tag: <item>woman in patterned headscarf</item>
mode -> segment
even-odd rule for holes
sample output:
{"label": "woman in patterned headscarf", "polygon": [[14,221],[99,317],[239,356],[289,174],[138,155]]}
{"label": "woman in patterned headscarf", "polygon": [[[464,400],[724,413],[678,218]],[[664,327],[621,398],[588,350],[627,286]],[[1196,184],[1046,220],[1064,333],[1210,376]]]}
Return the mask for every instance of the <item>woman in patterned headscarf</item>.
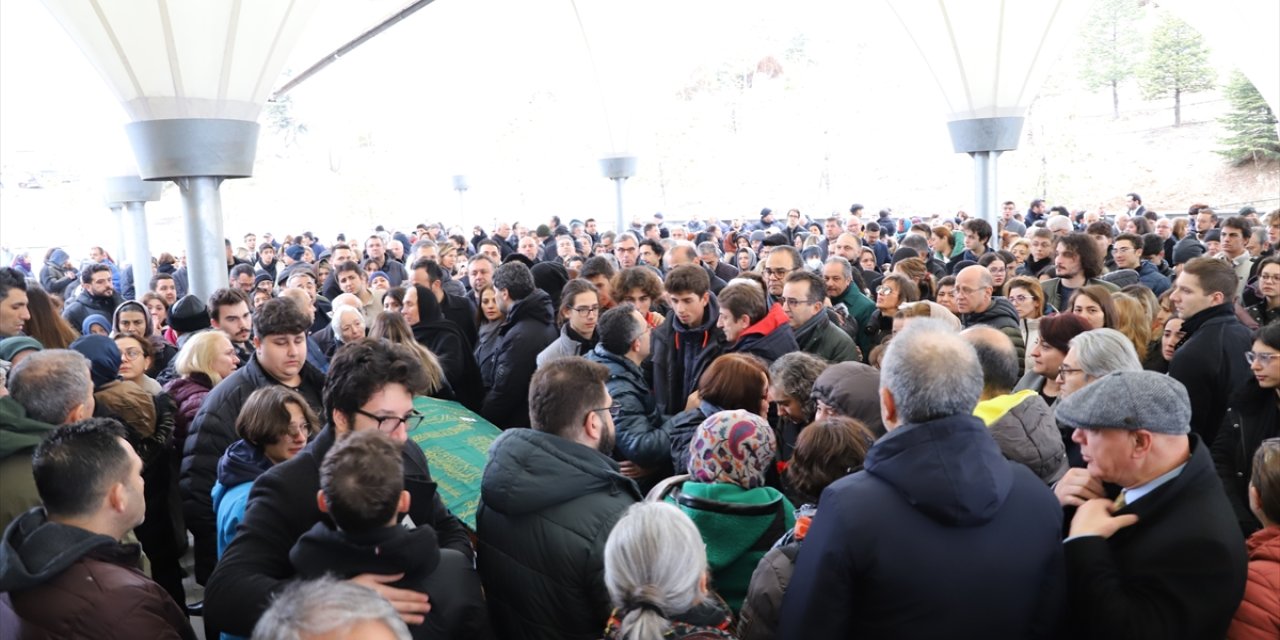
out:
{"label": "woman in patterned headscarf", "polygon": [[700,425],[690,444],[689,474],[674,482],[660,484],[650,497],[662,497],[679,507],[697,526],[706,544],[713,585],[736,613],[742,605],[754,569],[776,540],[794,525],[794,507],[777,489],[765,486],[766,474],[775,459],[776,441],[774,431],[761,416],[744,410],[714,412]]}

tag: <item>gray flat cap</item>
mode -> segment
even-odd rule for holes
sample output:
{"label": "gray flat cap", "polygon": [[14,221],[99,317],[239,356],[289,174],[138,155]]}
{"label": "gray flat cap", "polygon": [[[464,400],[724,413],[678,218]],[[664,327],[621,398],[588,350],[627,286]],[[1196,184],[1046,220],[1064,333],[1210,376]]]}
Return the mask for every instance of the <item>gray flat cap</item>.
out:
{"label": "gray flat cap", "polygon": [[1186,434],[1190,432],[1191,407],[1186,389],[1180,382],[1166,375],[1147,371],[1121,371],[1104,376],[1059,402],[1055,408],[1056,417],[1060,424],[1073,428],[1096,429],[1106,428],[1131,430],[1144,429],[1157,433],[1175,435]]}

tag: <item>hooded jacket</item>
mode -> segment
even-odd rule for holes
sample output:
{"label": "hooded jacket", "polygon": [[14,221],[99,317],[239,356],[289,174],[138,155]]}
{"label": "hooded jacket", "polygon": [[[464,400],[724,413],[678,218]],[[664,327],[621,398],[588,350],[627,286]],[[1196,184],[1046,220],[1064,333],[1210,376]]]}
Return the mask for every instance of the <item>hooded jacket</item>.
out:
{"label": "hooded jacket", "polygon": [[90,295],[87,290],[82,289],[74,299],[68,302],[63,310],[62,315],[73,327],[81,327],[86,319],[91,315],[97,314],[107,318],[113,317],[114,310],[124,301],[120,295],[114,291],[110,297],[99,297]]}
{"label": "hooded jacket", "polygon": [[653,332],[652,351],[654,391],[660,411],[666,414],[678,412],[684,409],[689,395],[696,389],[701,371],[713,358],[704,359],[703,354],[719,354],[725,339],[723,332],[717,325],[719,314],[719,303],[714,293],[708,293],[709,300],[701,323],[693,327],[687,327],[679,319],[674,310],[667,313],[666,321]]}
{"label": "hooded jacket", "polygon": [[430,595],[431,609],[423,623],[409,627],[414,640],[462,638],[469,640],[486,640],[493,637],[478,575],[467,558],[452,549],[440,550],[434,530],[430,527],[406,528],[399,526],[390,526],[357,533],[337,530],[330,522],[321,521],[302,536],[289,552],[289,558],[299,578],[309,580],[329,574],[339,579],[348,579],[363,573],[405,575],[390,586],[418,591]]}
{"label": "hooded jacket", "polygon": [[839,414],[857,419],[869,428],[874,436],[878,438],[884,435],[886,431],[882,421],[878,391],[880,382],[880,373],[878,369],[860,362],[834,364],[823,371],[815,381],[809,396],[837,409]]}
{"label": "hooded jacket", "polygon": [[548,294],[537,288],[532,293],[512,305],[503,324],[499,327],[493,354],[486,361],[485,378],[493,381],[485,396],[480,413],[487,420],[503,429],[529,426],[528,405],[529,384],[536,367],[536,356],[557,338],[558,332],[554,324],[554,306]]}
{"label": "hooded jacket", "polygon": [[[257,389],[280,383],[265,372],[254,355],[247,364],[222,381],[209,393],[192,423],[184,447],[180,478],[185,524],[195,538],[195,560],[197,581],[207,580],[216,562],[216,516],[212,503],[211,491],[216,480],[218,462],[231,444],[237,440],[234,424],[250,394]],[[298,390],[318,414],[322,411],[321,396],[324,383],[324,375],[309,364],[305,364],[300,372],[302,383]]]}
{"label": "hooded jacket", "polygon": [[41,502],[32,475],[32,454],[35,447],[57,427],[28,418],[24,407],[10,396],[2,396],[0,400],[0,490],[0,522],[7,524]]}
{"label": "hooded jacket", "polygon": [[1050,487],[1064,476],[1069,467],[1065,447],[1051,409],[1035,390],[1025,390],[1000,396],[979,402],[974,411],[974,415],[982,419],[989,429],[991,435],[1006,457],[1027,467]]}
{"label": "hooded jacket", "polygon": [[217,521],[217,551],[219,558],[235,536],[237,527],[242,519],[252,482],[273,465],[260,448],[242,439],[232,444],[218,462],[217,481],[210,492]]}
{"label": "hooded jacket", "polygon": [[14,612],[20,620],[17,628],[5,627],[4,636],[34,640],[80,638],[111,639],[120,638],[195,639],[194,635],[183,613],[167,593],[138,569],[141,553],[138,545],[122,544],[109,537],[78,528],[48,521],[43,508],[35,508],[13,521],[5,531],[0,551],[0,592],[7,592]]}
{"label": "hooded jacket", "polygon": [[1191,429],[1207,443],[1214,443],[1227,408],[1230,395],[1234,390],[1243,388],[1253,379],[1248,364],[1241,355],[1250,350],[1252,345],[1251,333],[1235,316],[1233,303],[1229,303],[1207,308],[1186,319],[1183,325],[1184,337],[1177,347],[1169,364],[1168,374],[1186,387],[1192,407]]}
{"label": "hooded jacket", "polygon": [[76,275],[65,275],[68,270],[67,263],[70,256],[60,248],[54,248],[40,273],[40,282],[44,289],[52,295],[63,296],[67,288],[78,279]]}
{"label": "hooded jacket", "polygon": [[1246,541],[1249,557],[1248,574],[1244,597],[1227,632],[1228,640],[1269,640],[1280,636],[1280,526],[1273,526],[1256,532]]}
{"label": "hooded jacket", "polygon": [[712,585],[736,613],[740,609],[746,596],[752,575],[760,561],[778,539],[795,525],[794,507],[778,490],[766,486],[749,489],[726,483],[706,483],[687,481],[665,499],[690,517],[700,532],[706,545],[708,566],[712,575]]}
{"label": "hooded jacket", "polygon": [[795,332],[795,338],[801,350],[825,359],[831,363],[860,360],[858,348],[853,339],[841,329],[832,323],[825,312],[818,312]]}
{"label": "hooded jacket", "polygon": [[[272,467],[255,480],[244,516],[236,536],[218,563],[205,591],[205,612],[208,623],[224,632],[248,636],[274,594],[284,588],[295,574],[289,560],[289,551],[301,536],[325,518],[316,504],[321,462],[336,440],[335,428],[329,424],[295,457]],[[405,489],[412,496],[408,515],[416,525],[433,529],[441,548],[453,549],[468,560],[472,557],[470,543],[461,522],[449,512],[440,499],[422,448],[410,439],[402,447]]]}
{"label": "hooded jacket", "polygon": [[600,344],[585,356],[590,361],[605,365],[610,373],[605,385],[613,401],[611,412],[615,428],[617,454],[643,468],[663,471],[658,477],[665,477],[671,444],[669,430],[639,366],[624,357],[609,352]]}
{"label": "hooded jacket", "polygon": [[775,304],[761,320],[749,326],[740,334],[735,342],[725,346],[724,353],[745,353],[757,356],[769,364],[788,353],[800,350],[788,319],[780,304]]}
{"label": "hooded jacket", "polygon": [[1053,637],[1058,627],[1063,591],[1062,510],[1052,492],[1029,469],[1006,460],[980,420],[967,414],[900,426],[871,446],[862,471],[836,481],[823,492],[820,511],[809,529],[791,582],[784,597],[779,638],[1024,638]]}
{"label": "hooded jacket", "polygon": [[411,327],[415,340],[436,355],[446,378],[462,404],[473,412],[479,408],[481,399],[480,370],[466,336],[454,323],[444,317],[441,306],[429,288],[413,284],[416,288],[419,321]]}
{"label": "hooded jacket", "polygon": [[969,328],[978,325],[985,325],[997,329],[1009,337],[1015,348],[1019,367],[1019,377],[1025,373],[1026,359],[1026,344],[1020,319],[1014,307],[1005,297],[993,297],[990,305],[985,311],[964,314],[961,318],[964,327]]}
{"label": "hooded jacket", "polygon": [[598,451],[557,436],[529,429],[515,429],[504,432],[492,445],[483,477],[477,516],[478,566],[486,591],[497,635],[505,639],[588,640],[598,639],[610,614],[609,596],[604,584],[604,545],[613,526],[626,509],[642,499],[636,483],[620,474],[618,464]]}

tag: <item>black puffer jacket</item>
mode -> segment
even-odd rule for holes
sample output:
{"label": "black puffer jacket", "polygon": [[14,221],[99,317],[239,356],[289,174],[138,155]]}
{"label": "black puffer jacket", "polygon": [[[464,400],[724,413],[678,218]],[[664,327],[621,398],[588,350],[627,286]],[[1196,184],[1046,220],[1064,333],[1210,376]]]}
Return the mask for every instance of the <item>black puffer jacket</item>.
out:
{"label": "black puffer jacket", "polygon": [[608,352],[600,344],[585,356],[589,360],[606,366],[610,372],[606,385],[613,402],[611,412],[615,427],[617,454],[643,468],[667,470],[670,448],[670,436],[661,413],[639,367],[627,359]]}
{"label": "black puffer jacket", "polygon": [[1020,376],[1025,373],[1025,360],[1026,344],[1022,332],[1019,317],[1012,304],[1006,299],[1002,297],[994,297],[989,307],[985,311],[965,314],[961,318],[964,328],[980,325],[985,325],[997,329],[1009,337],[1016,350]]}
{"label": "black puffer jacket", "polygon": [[106,318],[112,318],[115,310],[124,300],[118,293],[114,293],[109,297],[101,297],[91,296],[86,290],[82,290],[75,298],[67,303],[61,316],[69,322],[73,328],[79,329],[83,324],[86,318],[94,314],[99,314]]}
{"label": "black puffer jacket", "polygon": [[746,328],[734,343],[724,348],[724,353],[745,353],[759,357],[769,364],[786,354],[800,350],[785,313],[780,305],[774,305],[766,315],[759,321]]}
{"label": "black puffer jacket", "polygon": [[504,432],[492,445],[483,478],[477,517],[479,571],[486,590],[497,636],[511,640],[594,640],[600,637],[610,613],[609,596],[603,581],[605,543],[614,525],[626,509],[642,499],[636,484],[620,474],[617,463],[598,451],[560,437],[528,429],[515,429]]}
{"label": "black puffer jacket", "polygon": [[485,397],[480,413],[487,420],[502,429],[529,426],[528,405],[527,397],[531,378],[536,369],[536,356],[557,338],[559,333],[554,324],[554,306],[547,292],[535,289],[529,296],[513,304],[504,323],[498,330],[493,355],[485,359],[484,378],[493,382]]}
{"label": "black puffer jacket", "polygon": [[[280,383],[267,374],[254,356],[246,365],[221,382],[208,394],[190,426],[184,448],[179,485],[182,493],[185,524],[195,538],[196,578],[202,583],[207,579],[217,561],[216,546],[216,515],[213,509],[211,491],[216,481],[218,462],[228,447],[238,439],[234,426],[241,409],[253,390]],[[298,390],[317,413],[322,413],[321,400],[325,377],[308,363],[301,371],[302,385]]]}

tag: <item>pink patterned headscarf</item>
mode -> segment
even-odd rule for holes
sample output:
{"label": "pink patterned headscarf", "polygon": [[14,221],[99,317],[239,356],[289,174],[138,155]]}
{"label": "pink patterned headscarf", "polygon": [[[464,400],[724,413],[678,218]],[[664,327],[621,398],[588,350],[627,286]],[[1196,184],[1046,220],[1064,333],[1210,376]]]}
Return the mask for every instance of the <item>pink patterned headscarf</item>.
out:
{"label": "pink patterned headscarf", "polygon": [[773,430],[763,418],[744,410],[720,411],[708,417],[699,427],[690,444],[689,472],[696,482],[733,484],[748,489],[764,486],[767,469],[773,464],[776,448],[776,438]]}

